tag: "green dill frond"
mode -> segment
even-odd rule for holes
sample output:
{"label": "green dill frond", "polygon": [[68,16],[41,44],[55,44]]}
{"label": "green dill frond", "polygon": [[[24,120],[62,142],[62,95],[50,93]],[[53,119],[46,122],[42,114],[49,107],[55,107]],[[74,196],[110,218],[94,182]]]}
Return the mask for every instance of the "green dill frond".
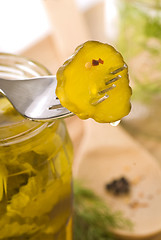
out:
{"label": "green dill frond", "polygon": [[115,238],[110,229],[119,228],[131,228],[132,226],[131,222],[127,219],[123,218],[123,217],[122,213],[118,212],[114,212],[109,208],[107,207],[103,201],[90,190],[86,188],[84,188],[81,184],[76,181],[75,180],[74,187],[74,239],[79,240],[114,240]]}

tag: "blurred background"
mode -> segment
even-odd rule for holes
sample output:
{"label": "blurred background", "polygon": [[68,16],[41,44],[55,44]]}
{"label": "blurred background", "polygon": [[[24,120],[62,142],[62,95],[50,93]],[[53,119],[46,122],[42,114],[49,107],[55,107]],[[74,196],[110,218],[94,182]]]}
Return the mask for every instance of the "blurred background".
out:
{"label": "blurred background", "polygon": [[[98,124],[91,120],[83,121],[75,117],[66,120],[68,130],[73,142],[75,155],[74,164],[74,176],[83,180],[85,184],[99,195],[114,209],[123,211],[128,218],[135,222],[134,232],[127,231],[119,232],[119,236],[141,239],[154,239],[157,234],[161,231],[161,151],[161,0],[41,0],[0,0],[0,52],[4,52],[22,55],[43,64],[54,74],[61,65],[73,52],[78,45],[88,40],[97,40],[111,44],[122,54],[129,68],[130,84],[133,88],[132,105],[132,109],[130,114],[122,120],[119,126],[115,128],[106,124]],[[131,181],[133,189],[130,197],[116,199],[111,196],[108,196],[104,189],[100,189],[102,182],[106,182],[121,176],[125,176]]]}

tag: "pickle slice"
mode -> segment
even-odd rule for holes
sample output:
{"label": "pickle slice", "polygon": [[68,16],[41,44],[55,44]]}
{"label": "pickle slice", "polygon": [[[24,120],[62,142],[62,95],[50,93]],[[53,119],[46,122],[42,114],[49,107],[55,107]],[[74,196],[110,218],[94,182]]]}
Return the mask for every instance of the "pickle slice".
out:
{"label": "pickle slice", "polygon": [[131,89],[129,86],[128,69],[120,53],[116,51],[114,47],[97,41],[88,41],[76,48],[74,54],[57,70],[57,86],[56,93],[62,105],[82,119],[92,118],[99,122],[105,122],[110,123],[118,120],[125,116],[129,113],[131,107],[130,103]]}

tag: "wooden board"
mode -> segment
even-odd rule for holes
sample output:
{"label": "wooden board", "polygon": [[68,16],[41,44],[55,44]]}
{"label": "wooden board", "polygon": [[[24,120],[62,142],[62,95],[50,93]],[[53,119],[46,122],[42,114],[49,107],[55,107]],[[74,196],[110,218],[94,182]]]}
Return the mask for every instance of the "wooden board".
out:
{"label": "wooden board", "polygon": [[[123,237],[123,239],[147,239],[150,237],[154,236],[161,231],[161,170],[155,159],[129,136],[121,127],[113,127],[106,124],[98,124],[90,120],[85,123],[86,130],[78,159],[76,159],[75,176],[83,181],[86,186],[93,190],[97,194],[114,210],[119,210],[123,212],[124,216],[131,220],[133,223],[133,230],[116,231],[117,234]],[[122,197],[117,197],[110,194],[105,190],[105,185],[114,179],[120,178],[121,176],[125,176],[130,181],[131,187],[131,192],[129,195]]]}

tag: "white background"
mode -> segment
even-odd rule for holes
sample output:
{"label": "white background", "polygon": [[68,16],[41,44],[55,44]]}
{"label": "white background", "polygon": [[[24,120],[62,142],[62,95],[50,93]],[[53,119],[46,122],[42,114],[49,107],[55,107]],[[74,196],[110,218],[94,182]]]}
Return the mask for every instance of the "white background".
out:
{"label": "white background", "polygon": [[[50,26],[43,2],[43,0],[0,0],[0,52],[18,53],[31,45],[42,38],[50,32]],[[80,10],[84,11],[88,8],[102,0],[75,0]]]}

